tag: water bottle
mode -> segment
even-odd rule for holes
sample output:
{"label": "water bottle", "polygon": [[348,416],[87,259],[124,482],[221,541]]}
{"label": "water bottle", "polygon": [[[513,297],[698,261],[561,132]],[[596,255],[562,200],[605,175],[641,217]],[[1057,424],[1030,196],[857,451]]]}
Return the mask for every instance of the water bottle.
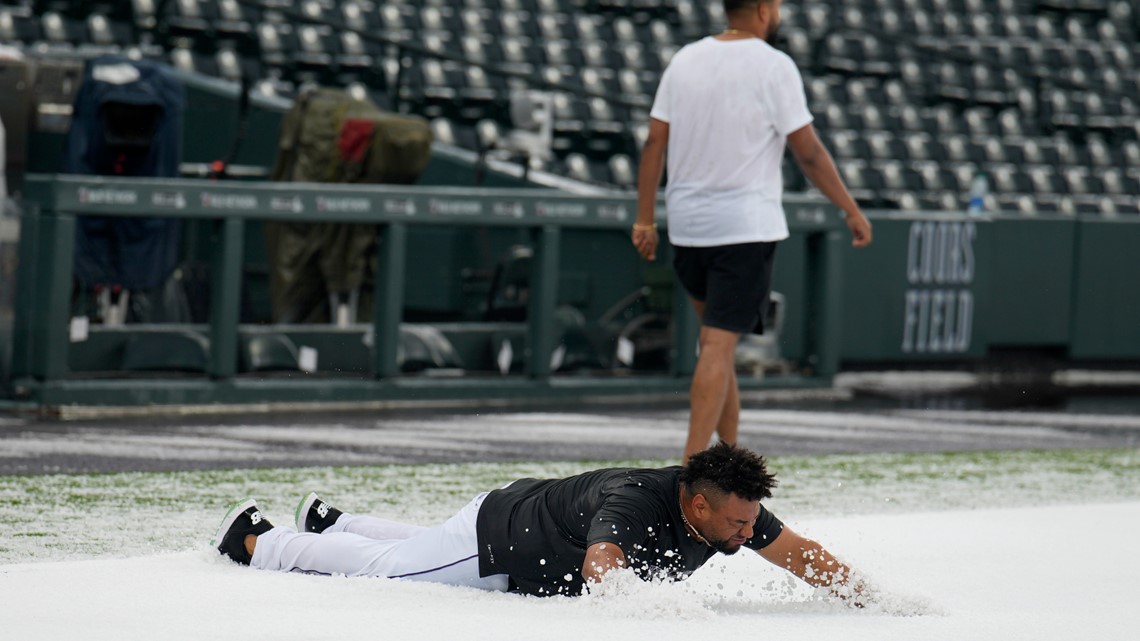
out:
{"label": "water bottle", "polygon": [[968,214],[975,216],[979,216],[983,214],[985,209],[985,198],[987,197],[989,188],[988,179],[985,173],[979,171],[975,176],[970,184]]}

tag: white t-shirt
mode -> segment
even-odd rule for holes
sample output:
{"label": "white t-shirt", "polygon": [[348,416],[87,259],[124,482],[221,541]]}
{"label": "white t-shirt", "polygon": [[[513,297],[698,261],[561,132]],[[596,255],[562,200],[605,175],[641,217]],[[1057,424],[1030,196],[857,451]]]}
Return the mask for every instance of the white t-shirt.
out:
{"label": "white t-shirt", "polygon": [[650,117],[670,124],[667,151],[668,183],[666,193],[669,239],[675,246],[709,246],[782,240],[789,236],[782,204],[783,183],[781,169],[787,135],[811,123],[813,118],[807,107],[802,78],[792,58],[758,38],[723,41],[708,36],[677,51],[662,76]]}

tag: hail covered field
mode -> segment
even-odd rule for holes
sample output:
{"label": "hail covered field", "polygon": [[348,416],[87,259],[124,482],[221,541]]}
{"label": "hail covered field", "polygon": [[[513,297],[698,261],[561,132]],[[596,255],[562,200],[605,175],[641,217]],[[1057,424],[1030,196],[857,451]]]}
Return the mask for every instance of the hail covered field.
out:
{"label": "hail covered field", "polygon": [[684,583],[655,585],[620,576],[586,597],[539,599],[410,582],[260,572],[228,563],[206,544],[229,502],[254,495],[274,523],[290,525],[296,501],[313,489],[347,510],[431,525],[448,517],[473,495],[522,476],[555,477],[609,465],[661,466],[674,463],[684,441],[686,411],[681,407],[547,412],[394,412],[366,415],[202,417],[49,423],[7,419],[0,428],[0,629],[12,639],[222,639],[338,637],[456,639],[690,639],[742,635],[778,639],[1133,639],[1140,624],[1140,555],[1140,421],[1132,411],[993,411],[948,405],[940,409],[864,408],[818,403],[745,410],[741,443],[766,454],[781,483],[767,506],[797,530],[819,540],[866,575],[878,597],[860,611],[828,600],[747,552],[713,561]]}

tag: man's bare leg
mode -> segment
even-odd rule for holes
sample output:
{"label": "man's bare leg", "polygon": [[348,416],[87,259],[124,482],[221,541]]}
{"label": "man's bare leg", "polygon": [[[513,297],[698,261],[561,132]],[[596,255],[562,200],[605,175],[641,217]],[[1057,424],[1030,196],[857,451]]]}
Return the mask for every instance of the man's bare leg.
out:
{"label": "man's bare leg", "polygon": [[738,381],[735,369],[735,345],[731,362],[731,379],[728,386],[727,393],[720,419],[715,427],[719,439],[733,445],[737,444],[741,406]]}
{"label": "man's bare leg", "polygon": [[[735,442],[738,429],[739,415],[739,394],[735,374],[735,348],[740,336],[736,333],[716,328],[702,326],[700,336],[700,352],[690,391],[690,413],[689,432],[682,463],[686,463],[690,456],[707,448],[714,429],[723,438]],[[693,302],[699,316],[703,316],[703,304]]]}

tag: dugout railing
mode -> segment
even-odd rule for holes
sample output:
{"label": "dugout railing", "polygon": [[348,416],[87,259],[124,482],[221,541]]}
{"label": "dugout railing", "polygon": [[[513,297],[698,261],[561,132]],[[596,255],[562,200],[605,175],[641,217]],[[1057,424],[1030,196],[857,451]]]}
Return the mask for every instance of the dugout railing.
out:
{"label": "dugout railing", "polygon": [[[87,406],[295,404],[299,403],[356,404],[404,400],[578,398],[597,395],[683,394],[695,365],[698,324],[682,295],[672,295],[671,356],[667,370],[644,372],[593,372],[600,375],[558,374],[551,370],[551,355],[557,346],[555,315],[563,233],[574,230],[613,235],[627,231],[637,210],[634,198],[573,196],[551,190],[390,187],[136,179],[38,175],[28,177],[28,207],[22,222],[10,387],[15,403],[42,409],[76,405]],[[204,326],[166,327],[167,333],[192,332],[204,337],[208,346],[203,372],[74,372],[69,363],[77,338],[71,325],[72,271],[76,218],[87,215],[172,217],[209,222],[212,229],[208,323]],[[268,376],[238,371],[241,336],[266,329],[239,324],[246,223],[257,220],[370,223],[378,226],[374,308],[367,371],[349,375]],[[526,230],[534,250],[525,332],[527,345],[524,370],[519,374],[439,377],[401,372],[398,361],[405,294],[408,229],[417,226],[445,226],[453,229],[506,228]],[[741,380],[744,388],[826,386],[837,371],[841,330],[842,254],[847,230],[833,208],[816,201],[804,200],[787,203],[789,223],[804,248],[803,273],[793,275],[805,293],[797,330],[808,350],[793,374]],[[117,328],[90,327],[90,334],[111,330],[123,336],[155,329],[128,325]],[[581,256],[581,261],[605,260],[605,256]]]}

